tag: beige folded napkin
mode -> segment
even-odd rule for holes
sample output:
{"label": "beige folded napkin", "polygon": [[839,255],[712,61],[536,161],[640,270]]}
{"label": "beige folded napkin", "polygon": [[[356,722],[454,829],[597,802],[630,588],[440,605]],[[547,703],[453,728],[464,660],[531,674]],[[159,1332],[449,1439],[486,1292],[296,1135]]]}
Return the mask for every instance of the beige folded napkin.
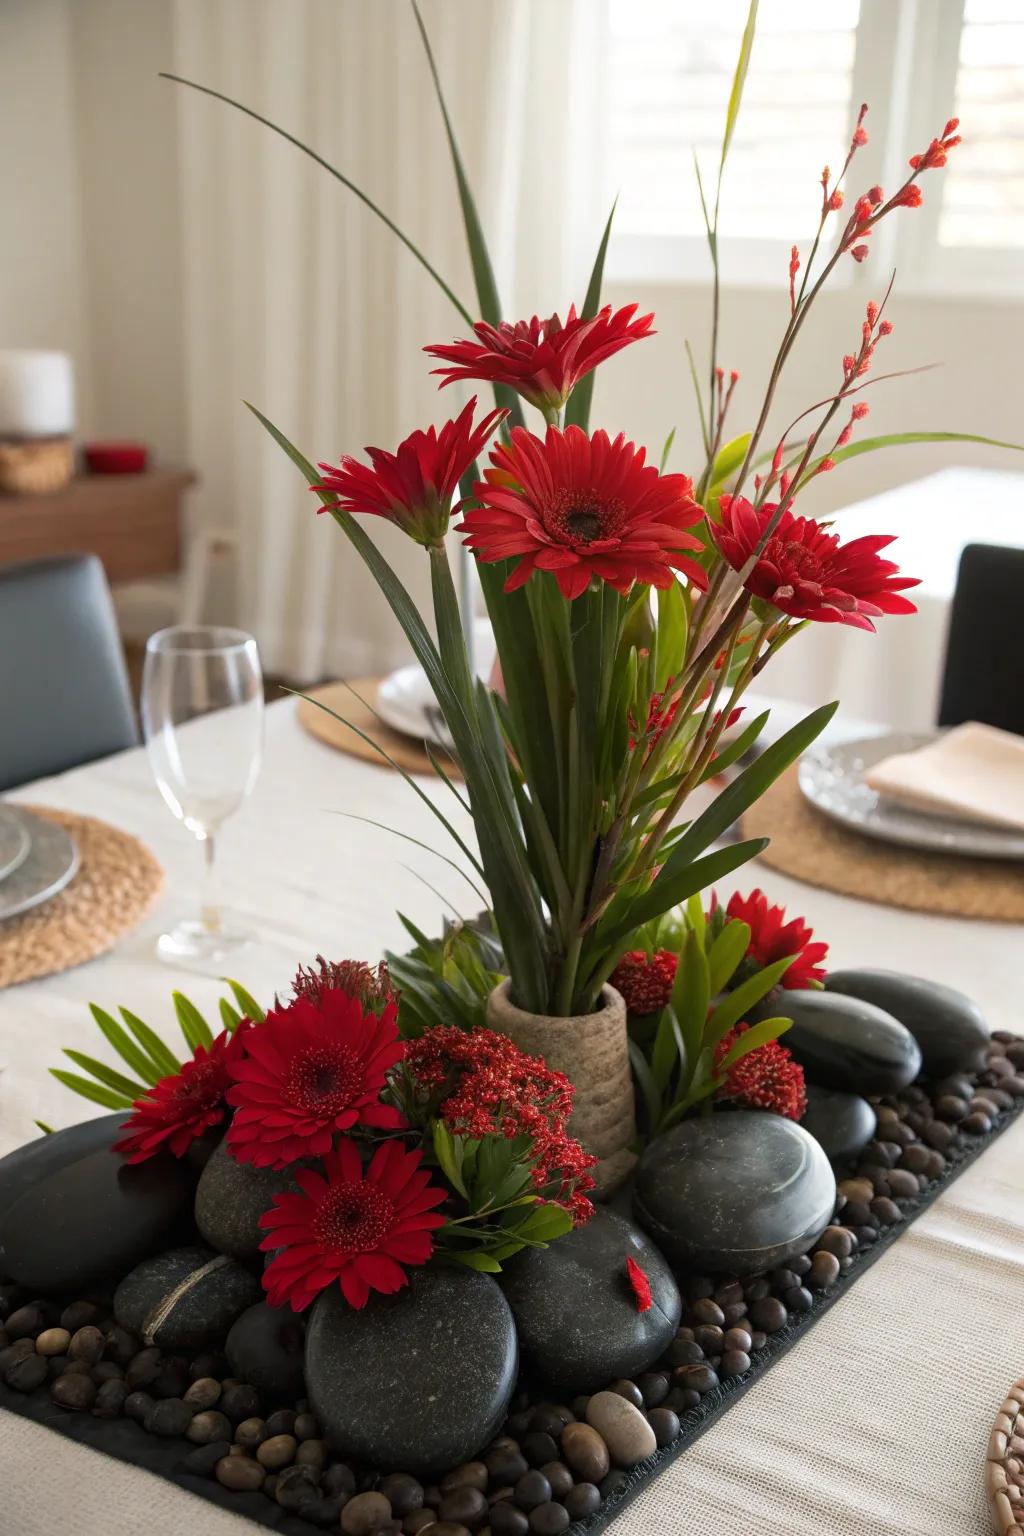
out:
{"label": "beige folded napkin", "polygon": [[923,748],[884,759],[865,774],[867,784],[885,798],[936,816],[1024,830],[1024,737],[972,721],[949,730]]}

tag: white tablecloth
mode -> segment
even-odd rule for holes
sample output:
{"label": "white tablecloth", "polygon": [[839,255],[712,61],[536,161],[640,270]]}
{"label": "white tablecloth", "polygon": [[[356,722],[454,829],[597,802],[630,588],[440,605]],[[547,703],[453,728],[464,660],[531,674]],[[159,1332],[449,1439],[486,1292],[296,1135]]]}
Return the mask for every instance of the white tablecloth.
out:
{"label": "white tablecloth", "polygon": [[895,560],[906,575],[918,577],[922,584],[906,594],[919,606],[917,618],[881,618],[875,635],[841,625],[816,625],[794,639],[772,662],[763,679],[774,695],[811,706],[830,698],[841,698],[844,711],[908,730],[928,729],[935,724],[944,662],[949,616],[960,553],[968,542],[1024,547],[1024,474],[985,468],[949,468],[857,503],[837,514],[836,527],[844,541],[869,534],[896,534],[897,542],[882,554]]}
{"label": "white tablecloth", "polygon": [[[988,1430],[1007,1386],[1024,1368],[1024,1123],[987,1152],[788,1355],[636,1502],[615,1527],[626,1536],[731,1536],[754,1531],[786,1536],[980,1536],[987,1529],[981,1476]],[[234,971],[260,998],[285,989],[298,963],[316,954],[374,957],[403,943],[396,905],[430,932],[440,923],[441,903],[404,865],[424,875],[466,913],[475,900],[451,869],[385,832],[330,814],[340,809],[394,826],[444,849],[436,824],[396,774],[345,757],[304,735],[289,701],[269,710],[266,765],[255,795],[223,837],[223,881],[229,903],[259,929],[259,945],[238,958]],[[202,1007],[215,1003],[217,983],[163,967],[152,956],[153,937],[181,908],[198,873],[198,853],[158,800],[143,753],[132,752],[30,787],[14,797],[102,816],[143,837],[169,871],[166,894],[146,925],[109,955],[80,969],[0,993],[0,1154],[33,1135],[35,1117],[62,1127],[90,1111],[47,1075],[64,1045],[105,1054],[85,1004],[128,1005],[173,1039],[169,991],[180,986]],[[145,1473],[111,1462],[20,1418],[0,1412],[0,1536],[181,1536],[241,1536],[241,1521]],[[743,890],[757,883],[807,917],[831,945],[834,965],[874,963],[930,975],[971,992],[996,1028],[1020,1026],[1020,931],[1007,925],[979,924],[898,912],[807,889],[768,870],[738,875]]]}

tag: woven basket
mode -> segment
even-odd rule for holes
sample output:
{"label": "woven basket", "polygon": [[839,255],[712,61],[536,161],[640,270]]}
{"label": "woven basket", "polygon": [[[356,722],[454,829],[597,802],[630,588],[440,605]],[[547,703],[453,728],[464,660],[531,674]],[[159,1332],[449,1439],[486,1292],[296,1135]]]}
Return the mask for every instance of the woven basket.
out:
{"label": "woven basket", "polygon": [[32,439],[0,440],[0,494],[47,494],[63,489],[71,481],[74,471],[74,454],[72,439],[66,436]]}

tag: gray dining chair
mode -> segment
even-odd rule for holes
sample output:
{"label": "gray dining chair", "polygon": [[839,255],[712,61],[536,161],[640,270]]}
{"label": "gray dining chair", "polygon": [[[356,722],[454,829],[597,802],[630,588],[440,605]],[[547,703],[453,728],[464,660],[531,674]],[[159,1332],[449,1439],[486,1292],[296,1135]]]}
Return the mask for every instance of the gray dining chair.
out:
{"label": "gray dining chair", "polygon": [[92,555],[72,555],[0,567],[0,791],[93,760],[138,743],[138,734],[120,639],[110,593],[100,560]]}
{"label": "gray dining chair", "polygon": [[939,726],[952,726],[968,721],[977,721],[1024,736],[1024,653],[1020,638],[1021,612],[1024,601],[1024,549],[971,543],[962,551],[950,619],[938,717]]}

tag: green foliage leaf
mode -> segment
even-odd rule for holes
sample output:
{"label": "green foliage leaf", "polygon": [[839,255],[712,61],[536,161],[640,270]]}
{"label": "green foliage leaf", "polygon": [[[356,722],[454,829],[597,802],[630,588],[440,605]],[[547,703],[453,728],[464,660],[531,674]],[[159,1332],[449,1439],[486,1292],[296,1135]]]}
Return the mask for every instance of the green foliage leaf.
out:
{"label": "green foliage leaf", "polygon": [[467,1187],[463,1177],[463,1165],[465,1150],[463,1139],[454,1137],[445,1123],[440,1120],[435,1120],[432,1125],[432,1140],[435,1154],[442,1170],[453,1187],[465,1198],[469,1198]]}
{"label": "green foliage leaf", "polygon": [[996,439],[981,435],[948,431],[911,431],[859,439],[810,462],[798,485],[792,488],[793,493],[808,481],[820,466],[823,458],[828,457],[837,463],[885,448],[923,443],[950,442],[965,442],[1014,451],[1024,451],[1024,445]]}
{"label": "green foliage leaf", "polygon": [[111,1046],[144,1083],[150,1086],[155,1085],[165,1073],[153,1058],[103,1009],[95,1004],[89,1004],[90,1011],[95,1022]]}
{"label": "green foliage leaf", "polygon": [[691,1068],[698,1059],[704,1037],[710,997],[710,975],[702,940],[692,928],[687,931],[672,992],[671,1011],[675,1014],[682,1038],[686,1059]]}
{"label": "green foliage leaf", "polygon": [[752,1026],[740,1036],[723,1059],[721,1069],[725,1071],[744,1056],[772,1041],[777,1039],[791,1027],[792,1020],[782,1017],[776,1017],[759,1022]]}
{"label": "green foliage leaf", "polygon": [[226,999],[220,998],[218,1005],[223,1027],[229,1033],[234,1033],[241,1022],[243,1016],[228,1003]]}
{"label": "green foliage leaf", "polygon": [[726,769],[745,755],[757,741],[770,717],[770,711],[766,710],[756,717],[739,735],[712,758],[699,782],[702,783],[725,772]]}
{"label": "green foliage leaf", "polygon": [[449,1249],[445,1251],[446,1257],[463,1266],[476,1271],[495,1274],[500,1273],[502,1268],[501,1263],[491,1254],[482,1250],[462,1251]]}
{"label": "green foliage leaf", "polygon": [[719,185],[730,146],[738,115],[755,35],[758,0],[751,0],[729,98],[724,129],[719,168]]}
{"label": "green foliage leaf", "polygon": [[713,494],[721,489],[722,485],[739,467],[743,461],[750,443],[751,433],[745,432],[723,446],[716,455],[711,470],[710,494]]}
{"label": "green foliage leaf", "polygon": [[200,1045],[209,1049],[213,1042],[213,1036],[208,1024],[194,1004],[179,991],[174,991],[172,995],[177,1021],[190,1050],[194,1053]]}
{"label": "green foliage leaf", "polygon": [[628,1044],[629,1053],[632,1070],[643,1097],[649,1130],[652,1134],[660,1123],[663,1099],[654,1078],[643,1049],[637,1040],[630,1038]]}
{"label": "green foliage leaf", "polygon": [[562,1206],[553,1202],[537,1202],[531,1208],[525,1220],[517,1224],[515,1228],[516,1235],[533,1243],[548,1243],[569,1232],[572,1228],[572,1219],[568,1211]]}
{"label": "green foliage leaf", "polygon": [[50,1068],[50,1074],[67,1087],[81,1096],[112,1110],[123,1110],[132,1108],[133,1100],[120,1093],[87,1079],[60,1069]]}
{"label": "green foliage leaf", "polygon": [[49,1135],[54,1133],[54,1128],[41,1120],[35,1119],[34,1123],[43,1135]]}
{"label": "green foliage leaf", "polygon": [[127,1097],[132,1103],[146,1092],[146,1085],[132,1080],[101,1062],[76,1050],[68,1048],[63,1052],[71,1061],[107,1087]]}
{"label": "green foliage leaf", "polygon": [[648,891],[630,904],[627,918],[601,933],[602,948],[611,952],[639,927],[684,901],[696,891],[704,890],[762,852],[768,844],[768,839],[760,838],[732,844],[702,858],[687,862],[669,872],[667,863]]}
{"label": "green foliage leaf", "polygon": [[739,920],[729,919],[713,942],[708,957],[711,996],[717,995],[729,981],[746,954],[751,935],[750,926]]}
{"label": "green foliage leaf", "polygon": [[[612,207],[600,241],[581,312],[581,318],[590,319],[597,314],[600,304],[605,260],[617,203],[617,198]],[[576,425],[586,431],[588,427],[596,369],[591,370],[572,392],[566,406],[565,425]]]}
{"label": "green foliage leaf", "polygon": [[156,1033],[130,1010],[120,1006],[119,1011],[126,1026],[152,1061],[158,1073],[158,1077],[178,1074],[181,1067],[180,1062]]}
{"label": "green foliage leaf", "polygon": [[242,1014],[253,1023],[262,1023],[265,1018],[265,1013],[261,1006],[241,984],[230,978],[224,978],[231,991]]}
{"label": "green foliage leaf", "polygon": [[743,1020],[747,1012],[765,997],[780,980],[793,962],[795,956],[788,956],[760,970],[724,997],[714,1010],[708,1023],[706,1037],[713,1046],[734,1026]]}

